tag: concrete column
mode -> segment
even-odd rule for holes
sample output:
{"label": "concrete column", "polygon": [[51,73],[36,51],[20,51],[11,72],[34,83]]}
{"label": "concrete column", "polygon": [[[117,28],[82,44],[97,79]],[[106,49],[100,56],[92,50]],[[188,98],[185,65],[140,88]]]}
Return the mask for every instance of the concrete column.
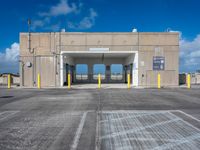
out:
{"label": "concrete column", "polygon": [[64,72],[63,73],[64,70],[63,65],[64,67],[63,60],[63,54],[61,54],[60,57],[60,85],[62,88],[64,81],[64,76],[63,78]]}
{"label": "concrete column", "polygon": [[122,71],[123,77],[123,82],[125,83],[127,79],[127,71],[126,73],[127,69],[127,66],[125,65],[123,65],[123,73]]}
{"label": "concrete column", "polygon": [[138,86],[138,52],[136,52],[135,55],[133,63],[132,77],[132,86]]}
{"label": "concrete column", "polygon": [[76,81],[75,80],[75,73],[76,69],[75,66],[72,66],[72,82]]}
{"label": "concrete column", "polygon": [[106,72],[105,73],[106,77],[105,75],[106,79],[106,82],[109,83],[111,79],[111,70],[110,65],[106,65]]}
{"label": "concrete column", "polygon": [[25,66],[24,62],[21,61],[20,64],[20,86],[23,87],[24,85],[24,66]]}
{"label": "concrete column", "polygon": [[91,82],[93,81],[93,64],[87,64],[88,66],[88,81]]}

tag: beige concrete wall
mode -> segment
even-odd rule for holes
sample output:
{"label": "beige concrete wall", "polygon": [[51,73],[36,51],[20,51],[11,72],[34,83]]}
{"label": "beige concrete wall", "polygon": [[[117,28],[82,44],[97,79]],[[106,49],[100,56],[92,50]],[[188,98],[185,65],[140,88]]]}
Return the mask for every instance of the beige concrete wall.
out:
{"label": "beige concrete wall", "polygon": [[[60,54],[57,48],[59,44],[59,34],[57,33],[32,33],[30,37],[31,41],[31,49],[29,52],[29,42],[28,44],[29,37],[27,33],[21,33],[20,36],[20,59],[22,63],[20,63],[20,76],[21,74],[20,82],[22,86],[28,86],[26,87],[33,86],[37,86],[37,76],[39,72],[41,75],[41,85],[44,86],[54,86],[59,85],[59,54]],[[30,61],[32,65],[31,67],[27,67],[26,63]]]}
{"label": "beige concrete wall", "polygon": [[[89,51],[90,48],[94,48],[101,47],[109,48],[110,51],[139,51],[139,85],[144,86],[150,86],[155,85],[156,72],[152,70],[153,56],[161,55],[165,57],[165,71],[162,73],[161,71],[162,84],[163,86],[170,85],[178,85],[178,74],[179,38],[178,33],[157,33],[151,32],[137,33],[127,32],[113,33],[109,32],[105,33],[84,33],[68,32],[64,33],[63,32],[59,33],[31,33],[31,50],[29,53],[29,44],[28,40],[29,38],[28,33],[20,33],[20,58],[22,62],[20,65],[20,73],[21,77],[20,81],[22,86],[30,86],[37,85],[37,74],[40,73],[42,80],[42,86],[59,86],[60,80],[60,51]],[[29,68],[26,65],[27,62],[31,62],[33,66]],[[71,58],[66,61],[72,62]],[[154,49],[160,49],[160,51],[156,50]],[[141,77],[143,73],[144,77]]]}
{"label": "beige concrete wall", "polygon": [[136,33],[130,33],[126,32],[122,33],[81,33],[70,33],[65,32],[67,33],[61,33],[61,50],[64,51],[88,51],[90,47],[91,48],[101,47],[105,47],[110,49],[110,51],[122,51],[139,50],[137,49],[138,41],[138,34]]}
{"label": "beige concrete wall", "polygon": [[50,87],[56,86],[56,78],[55,73],[56,75],[55,64],[55,57],[53,56],[39,56],[41,57],[36,57],[36,74],[40,74],[41,78],[41,86],[45,87],[48,86],[52,86]]}
{"label": "beige concrete wall", "polygon": [[[139,85],[148,87],[151,86],[157,86],[157,74],[160,73],[161,75],[161,86],[177,86],[178,84],[178,77],[179,69],[178,71],[179,65],[179,35],[176,33],[140,33],[139,38]],[[153,56],[163,56],[165,59],[165,70],[163,71],[153,71]]]}
{"label": "beige concrete wall", "polygon": [[143,33],[139,33],[139,45],[152,46],[150,45],[155,46],[155,45],[158,46],[165,46],[178,45],[179,41],[179,37],[178,33],[166,32],[159,32],[161,33],[157,32],[145,32]]}

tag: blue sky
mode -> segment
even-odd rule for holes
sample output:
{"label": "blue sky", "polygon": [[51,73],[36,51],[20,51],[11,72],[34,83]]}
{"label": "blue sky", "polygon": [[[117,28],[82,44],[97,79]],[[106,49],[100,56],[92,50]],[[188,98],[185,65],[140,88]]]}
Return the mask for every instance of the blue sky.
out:
{"label": "blue sky", "polygon": [[19,32],[27,31],[27,18],[32,18],[32,31],[38,32],[53,31],[60,31],[63,27],[68,31],[92,31],[90,32],[99,31],[107,31],[116,32],[123,31],[127,32],[131,31],[133,27],[137,28],[139,32],[152,31],[164,31],[168,28],[174,31],[178,31],[181,33],[180,42],[180,71],[194,71],[200,68],[200,21],[199,17],[200,11],[199,7],[200,5],[200,0],[74,0],[16,0],[2,0],[0,7],[0,18],[1,22],[0,29],[0,72],[18,72],[18,63],[17,63],[19,47]]}

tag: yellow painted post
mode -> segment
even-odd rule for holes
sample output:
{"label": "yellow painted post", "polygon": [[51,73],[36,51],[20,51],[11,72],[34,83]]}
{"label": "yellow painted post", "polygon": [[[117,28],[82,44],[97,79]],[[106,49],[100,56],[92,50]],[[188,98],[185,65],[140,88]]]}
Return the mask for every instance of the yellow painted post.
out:
{"label": "yellow painted post", "polygon": [[38,84],[38,89],[42,88],[41,87],[41,78],[39,72],[38,75],[38,79],[37,82],[38,80],[37,86]]}
{"label": "yellow painted post", "polygon": [[8,89],[12,88],[11,87],[11,76],[12,75],[8,74]]}
{"label": "yellow painted post", "polygon": [[71,87],[71,75],[72,74],[68,73],[68,89],[72,88]]}
{"label": "yellow painted post", "polygon": [[98,87],[100,90],[101,86],[101,74],[98,74]]}
{"label": "yellow painted post", "polygon": [[127,87],[128,85],[128,89],[130,89],[130,74],[127,75],[128,80]]}
{"label": "yellow painted post", "polygon": [[187,76],[187,88],[190,89],[191,87],[191,77],[189,73]]}
{"label": "yellow painted post", "polygon": [[161,87],[161,77],[159,72],[157,78],[157,82],[158,86],[157,84],[159,90]]}

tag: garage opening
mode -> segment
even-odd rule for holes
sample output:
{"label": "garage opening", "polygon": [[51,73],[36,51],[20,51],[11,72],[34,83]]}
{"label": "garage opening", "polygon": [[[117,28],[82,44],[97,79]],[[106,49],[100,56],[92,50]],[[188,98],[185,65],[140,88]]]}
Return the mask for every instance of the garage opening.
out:
{"label": "garage opening", "polygon": [[[133,53],[128,52],[124,53],[112,52],[107,52],[102,55],[102,53],[96,52],[86,53],[88,52],[82,52],[78,53],[72,52],[68,52],[63,56],[65,57],[61,57],[60,76],[61,85],[63,85],[63,81],[66,84],[68,79],[67,74],[71,73],[71,83],[72,85],[83,86],[85,85],[89,87],[93,85],[87,85],[89,84],[93,84],[97,85],[98,81],[98,74],[101,74],[101,82],[105,84],[106,87],[108,82],[108,84],[111,84],[116,83],[121,85],[126,83],[127,81],[127,74],[130,74],[130,81],[134,80],[136,84],[137,84],[138,79],[136,78],[138,73],[136,69],[132,66],[136,66],[137,61],[135,62],[136,55]],[[133,74],[135,78],[136,79],[133,79]],[[65,67],[65,63],[66,65],[66,70]]]}
{"label": "garage opening", "polygon": [[98,74],[101,74],[101,79],[104,80],[105,79],[105,75],[106,69],[104,64],[94,64],[93,67],[93,79],[96,80],[98,79]]}
{"label": "garage opening", "polygon": [[123,80],[123,74],[124,76],[123,71],[123,65],[121,64],[112,64],[111,67],[111,80],[114,81],[119,81]]}
{"label": "garage opening", "polygon": [[86,64],[77,64],[76,66],[75,77],[77,82],[83,82],[88,80],[88,65]]}

